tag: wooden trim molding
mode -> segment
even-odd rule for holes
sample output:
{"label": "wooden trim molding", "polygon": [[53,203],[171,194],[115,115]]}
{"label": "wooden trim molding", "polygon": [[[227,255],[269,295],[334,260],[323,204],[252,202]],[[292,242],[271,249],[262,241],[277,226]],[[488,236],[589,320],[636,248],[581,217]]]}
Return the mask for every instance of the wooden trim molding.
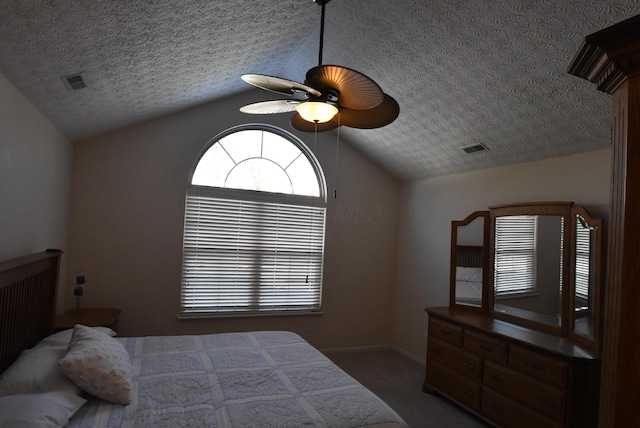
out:
{"label": "wooden trim molding", "polygon": [[613,117],[611,129],[612,143],[612,174],[609,235],[604,322],[604,336],[599,418],[599,427],[640,426],[640,371],[640,318],[637,314],[640,310],[640,224],[640,129],[640,15],[586,37],[582,47],[569,68],[569,73],[586,79],[595,84],[597,89],[613,95]]}
{"label": "wooden trim molding", "polygon": [[597,90],[613,94],[630,75],[640,72],[640,15],[639,15],[587,36],[568,69],[569,73],[588,80],[596,85]]}

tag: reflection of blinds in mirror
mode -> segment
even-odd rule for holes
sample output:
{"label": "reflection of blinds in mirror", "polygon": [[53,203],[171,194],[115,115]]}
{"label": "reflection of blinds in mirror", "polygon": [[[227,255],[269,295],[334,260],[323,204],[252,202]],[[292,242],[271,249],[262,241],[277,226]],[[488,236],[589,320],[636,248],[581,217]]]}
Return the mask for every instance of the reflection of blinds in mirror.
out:
{"label": "reflection of blinds in mirror", "polygon": [[[576,298],[584,300],[584,305],[588,304],[590,272],[590,246],[591,248],[590,235],[591,231],[589,227],[583,227],[584,221],[585,220],[576,222],[576,257],[575,261],[576,265],[575,270],[575,294]],[[581,216],[577,216],[579,221]]]}
{"label": "reflection of blinds in mirror", "polygon": [[494,290],[496,297],[536,292],[536,217],[529,215],[520,215],[518,216],[501,216],[495,218],[495,235]]}

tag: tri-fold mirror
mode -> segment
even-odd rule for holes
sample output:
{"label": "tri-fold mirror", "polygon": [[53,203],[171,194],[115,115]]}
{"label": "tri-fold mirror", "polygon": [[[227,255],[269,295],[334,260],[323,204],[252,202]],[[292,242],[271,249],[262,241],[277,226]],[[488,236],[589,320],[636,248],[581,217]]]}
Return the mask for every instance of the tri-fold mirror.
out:
{"label": "tri-fold mirror", "polygon": [[451,245],[450,306],[460,306],[470,310],[485,312],[488,304],[488,287],[486,286],[489,282],[489,225],[490,217],[488,211],[476,211],[460,221],[452,221],[451,238]]}
{"label": "tri-fold mirror", "polygon": [[574,207],[572,202],[546,202],[514,204],[490,207],[490,211],[476,211],[463,220],[452,222],[450,298],[450,306],[485,313],[495,318],[561,336],[568,336],[585,347],[600,350],[602,220],[591,217],[583,207]]}

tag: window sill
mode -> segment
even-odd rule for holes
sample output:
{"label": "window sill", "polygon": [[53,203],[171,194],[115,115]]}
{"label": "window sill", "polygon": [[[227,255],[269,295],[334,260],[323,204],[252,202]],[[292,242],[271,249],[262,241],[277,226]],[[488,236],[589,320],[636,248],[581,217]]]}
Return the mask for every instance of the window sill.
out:
{"label": "window sill", "polygon": [[225,312],[217,313],[213,312],[207,313],[182,313],[177,316],[178,320],[210,319],[217,318],[244,318],[263,317],[300,316],[323,315],[323,311],[319,310],[317,311],[273,311],[251,312]]}

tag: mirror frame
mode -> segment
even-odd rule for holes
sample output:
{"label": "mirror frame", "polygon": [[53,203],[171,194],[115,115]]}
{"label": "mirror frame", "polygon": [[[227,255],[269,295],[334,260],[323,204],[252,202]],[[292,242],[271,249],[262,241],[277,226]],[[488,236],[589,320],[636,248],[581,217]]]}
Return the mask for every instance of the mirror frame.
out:
{"label": "mirror frame", "polygon": [[[485,314],[488,312],[490,274],[489,263],[490,259],[489,254],[489,235],[490,211],[475,211],[468,216],[463,220],[455,220],[451,222],[451,235],[450,286],[449,303],[450,307],[460,309],[479,312]],[[483,221],[482,252],[482,266],[483,270],[482,281],[482,290],[481,305],[477,306],[461,304],[456,302],[456,293],[457,244],[458,228],[466,226],[480,217]]]}
{"label": "mirror frame", "polygon": [[[571,339],[592,350],[597,352],[601,352],[602,304],[602,287],[603,281],[602,262],[603,220],[599,218],[594,218],[582,207],[574,207],[571,211],[572,222],[571,233],[571,256],[572,264],[570,274],[571,281],[569,307],[569,335]],[[593,325],[594,331],[593,337],[590,338],[575,331],[575,286],[576,276],[575,272],[576,268],[576,246],[577,238],[576,225],[575,221],[577,215],[583,217],[587,225],[596,228],[595,257],[595,267],[593,305]]]}
{"label": "mirror frame", "polygon": [[[502,205],[489,207],[491,216],[490,227],[490,259],[489,268],[490,272],[489,291],[489,311],[492,317],[516,324],[561,336],[567,336],[569,324],[568,316],[571,268],[570,258],[571,250],[571,234],[573,222],[571,214],[572,202],[539,202],[535,203],[525,203]],[[494,311],[494,285],[495,241],[495,218],[503,216],[515,216],[518,215],[538,215],[559,216],[563,218],[563,226],[562,243],[563,247],[562,262],[562,278],[560,284],[562,288],[560,300],[560,326],[555,326],[541,322],[531,318],[526,318],[500,311]]]}

